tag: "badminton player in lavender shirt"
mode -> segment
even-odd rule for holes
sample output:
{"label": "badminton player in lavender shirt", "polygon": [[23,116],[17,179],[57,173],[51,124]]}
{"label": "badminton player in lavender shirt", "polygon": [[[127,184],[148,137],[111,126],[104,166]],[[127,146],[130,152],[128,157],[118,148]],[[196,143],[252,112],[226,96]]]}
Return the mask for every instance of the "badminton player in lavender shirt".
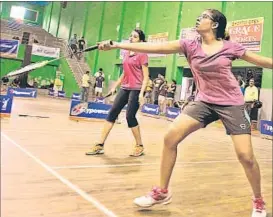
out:
{"label": "badminton player in lavender shirt", "polygon": [[171,202],[171,194],[168,189],[171,176],[177,155],[177,147],[180,142],[193,132],[219,119],[222,120],[227,132],[231,136],[235,149],[238,158],[243,167],[253,192],[253,208],[252,217],[266,217],[265,203],[261,193],[261,178],[259,166],[253,152],[251,137],[251,131],[249,117],[244,109],[244,102],[242,93],[234,76],[231,71],[232,61],[236,59],[241,59],[258,66],[272,69],[272,59],[258,55],[246,50],[242,45],[234,42],[228,41],[228,37],[225,33],[227,21],[225,16],[217,10],[212,9],[208,9],[197,18],[196,29],[201,37],[195,40],[183,40],[171,41],[159,44],[149,44],[139,43],[135,44],[121,43],[114,42],[112,45],[108,42],[102,42],[98,45],[100,50],[109,50],[118,48],[137,52],[158,53],[168,54],[177,53],[184,53],[190,65],[197,87],[197,93],[195,101],[190,103],[183,111],[181,115],[177,117],[164,137],[164,145],[161,166],[160,182],[158,187],[153,188],[149,194],[135,199],[134,203],[139,206],[144,207],[148,207],[158,204],[166,204]]}

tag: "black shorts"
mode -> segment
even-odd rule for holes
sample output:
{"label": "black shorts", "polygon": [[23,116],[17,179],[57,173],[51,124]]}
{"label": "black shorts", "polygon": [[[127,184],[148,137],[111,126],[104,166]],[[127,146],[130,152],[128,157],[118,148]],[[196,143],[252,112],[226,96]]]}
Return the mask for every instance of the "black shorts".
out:
{"label": "black shorts", "polygon": [[169,99],[174,99],[174,93],[172,93],[168,92],[166,98]]}
{"label": "black shorts", "polygon": [[251,128],[250,119],[248,114],[245,109],[244,105],[233,106],[229,106],[217,105],[198,101],[194,101],[189,103],[184,109],[182,113],[187,115],[191,117],[204,124],[204,127],[211,123],[220,119],[223,123],[226,129],[227,134],[232,135],[251,134]]}

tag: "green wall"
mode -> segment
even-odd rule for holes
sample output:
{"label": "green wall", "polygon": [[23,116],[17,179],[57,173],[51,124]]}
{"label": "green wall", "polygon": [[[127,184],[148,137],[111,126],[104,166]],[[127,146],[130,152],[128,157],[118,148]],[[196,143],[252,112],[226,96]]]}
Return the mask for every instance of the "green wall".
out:
{"label": "green wall", "polygon": [[[51,17],[50,20],[45,22],[50,23],[49,32],[56,36],[68,39],[74,32],[79,36],[84,35],[89,46],[94,44],[98,41],[107,39],[120,40],[128,38],[131,30],[135,28],[136,23],[140,23],[141,28],[145,31],[146,35],[164,32],[169,32],[169,40],[174,40],[179,38],[181,28],[185,28],[194,26],[196,21],[196,17],[204,10],[208,8],[214,8],[224,12],[229,21],[248,18],[265,17],[264,30],[261,55],[272,57],[272,2],[76,2],[68,2],[67,8],[60,8],[60,2],[53,2],[52,14],[44,16]],[[122,63],[119,59],[119,51],[100,52],[94,51],[87,54],[86,59],[94,74],[101,66],[106,74],[106,83],[108,80],[116,80],[118,76],[118,71],[116,65]],[[159,58],[150,58],[149,63],[150,67],[166,67],[166,76],[168,80],[175,78],[180,84],[182,68],[188,66],[186,59],[177,55],[168,55],[170,56]],[[265,69],[262,84],[262,88],[272,88],[272,70]],[[252,66],[249,63],[239,60],[234,62],[234,66]],[[50,13],[50,9],[45,9],[46,13]],[[119,25],[119,31],[116,30]]]}
{"label": "green wall", "polygon": [[10,2],[5,1],[3,2],[2,3],[2,8],[1,19],[10,19],[10,15],[11,7],[14,6],[22,6],[26,8],[38,11],[39,13],[38,17],[37,22],[26,21],[25,19],[24,23],[32,23],[41,26],[43,25],[43,19],[44,7],[42,6],[37,5],[29,4],[25,2],[14,2],[10,1]]}
{"label": "green wall", "polygon": [[49,31],[50,25],[51,17],[53,6],[53,2],[50,3],[46,6],[44,8],[44,12],[43,23],[42,28],[46,30],[47,31]]}
{"label": "green wall", "polygon": [[[59,27],[59,23],[61,14],[60,15],[61,9],[61,7],[60,2],[53,2],[52,5],[52,9],[50,19],[48,22],[49,22],[49,29],[44,29],[46,30],[54,36],[57,36],[57,32]],[[46,7],[50,7],[50,5],[49,5]]]}
{"label": "green wall", "polygon": [[69,97],[71,97],[73,93],[80,93],[80,90],[71,70],[66,60],[64,59],[63,58],[60,62],[60,67],[59,67],[61,72],[63,73],[65,77],[64,78],[64,91],[66,92],[66,96]]}

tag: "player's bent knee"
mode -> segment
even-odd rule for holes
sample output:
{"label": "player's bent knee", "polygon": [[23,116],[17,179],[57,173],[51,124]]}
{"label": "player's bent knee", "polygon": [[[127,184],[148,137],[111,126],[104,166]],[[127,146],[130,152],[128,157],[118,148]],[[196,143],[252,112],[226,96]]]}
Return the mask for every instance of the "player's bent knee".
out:
{"label": "player's bent knee", "polygon": [[240,162],[242,164],[246,166],[253,167],[254,163],[255,163],[255,159],[253,155],[251,155],[244,153],[239,153],[238,155],[238,159]]}

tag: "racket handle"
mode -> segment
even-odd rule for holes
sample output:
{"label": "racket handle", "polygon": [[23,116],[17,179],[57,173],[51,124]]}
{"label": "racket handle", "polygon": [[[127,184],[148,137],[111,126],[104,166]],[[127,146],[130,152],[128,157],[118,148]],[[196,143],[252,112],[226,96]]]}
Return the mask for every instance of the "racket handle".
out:
{"label": "racket handle", "polygon": [[92,46],[87,48],[82,51],[82,52],[86,52],[98,49],[98,45],[94,45],[96,46]]}
{"label": "racket handle", "polygon": [[116,89],[114,92],[111,92],[104,96],[104,98],[106,98],[110,96],[111,96],[116,93]]}
{"label": "racket handle", "polygon": [[[98,45],[94,45],[94,46],[89,47],[83,50],[82,52],[86,52],[98,49]],[[111,39],[110,41],[110,45],[113,45],[113,41]]]}

